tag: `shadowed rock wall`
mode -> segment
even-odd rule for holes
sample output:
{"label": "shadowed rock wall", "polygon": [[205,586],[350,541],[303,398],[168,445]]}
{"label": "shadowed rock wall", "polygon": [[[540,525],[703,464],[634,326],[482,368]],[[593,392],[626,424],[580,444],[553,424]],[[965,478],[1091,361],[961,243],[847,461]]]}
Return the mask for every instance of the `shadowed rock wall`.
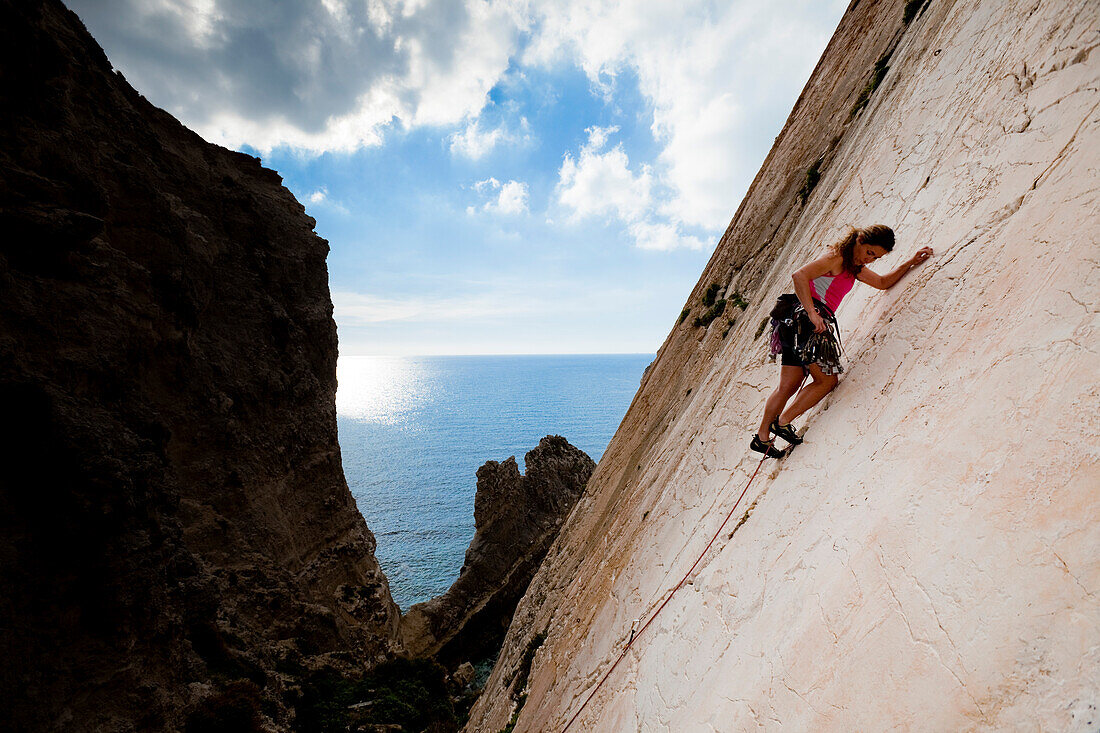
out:
{"label": "shadowed rock wall", "polygon": [[[282,700],[288,680],[274,668],[327,663],[362,669],[393,653],[399,616],[373,554],[374,541],[345,486],[337,441],[334,401],[337,346],[325,262],[328,246],[276,174],[255,159],[208,144],[140,96],[118,75],[76,17],[57,2],[2,0],[0,4],[0,354],[0,399],[4,420],[0,498],[0,643],[4,660],[2,691],[17,729],[116,730],[175,728],[195,703],[232,678],[251,679],[270,700]],[[281,701],[271,714],[286,725]]]}

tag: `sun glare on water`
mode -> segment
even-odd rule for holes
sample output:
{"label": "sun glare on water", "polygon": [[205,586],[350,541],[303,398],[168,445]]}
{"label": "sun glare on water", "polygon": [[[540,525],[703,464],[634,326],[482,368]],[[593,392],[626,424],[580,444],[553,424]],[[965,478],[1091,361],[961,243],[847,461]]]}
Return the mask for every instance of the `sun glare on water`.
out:
{"label": "sun glare on water", "polygon": [[336,398],[337,414],[342,417],[365,421],[390,424],[402,420],[411,407],[428,397],[430,381],[426,379],[426,366],[410,358],[379,356],[341,356],[338,361],[337,369],[338,387]]}

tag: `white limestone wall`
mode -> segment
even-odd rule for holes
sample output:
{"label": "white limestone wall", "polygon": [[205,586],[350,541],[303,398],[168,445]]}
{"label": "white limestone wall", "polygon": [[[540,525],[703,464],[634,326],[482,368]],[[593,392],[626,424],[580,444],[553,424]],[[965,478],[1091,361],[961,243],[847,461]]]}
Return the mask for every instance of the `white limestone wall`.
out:
{"label": "white limestone wall", "polygon": [[[502,659],[514,659],[533,629],[550,633],[537,654],[516,731],[559,731],[625,643],[634,619],[644,619],[705,547],[757,464],[745,447],[778,374],[754,332],[775,296],[789,289],[789,274],[852,224],[889,223],[898,234],[897,250],[873,269],[884,272],[926,244],[936,256],[885,294],[858,284],[839,312],[850,366],[836,391],[805,420],[807,442],[783,462],[769,462],[700,568],[638,641],[571,729],[576,731],[909,730],[1100,730],[1100,159],[1100,7],[1094,2],[933,2],[901,39],[885,81],[841,144],[758,298],[728,338],[686,408],[656,436],[638,466],[604,466],[521,604]],[[502,663],[472,715],[470,731],[499,731],[515,710]],[[729,536],[750,505],[751,516]]]}

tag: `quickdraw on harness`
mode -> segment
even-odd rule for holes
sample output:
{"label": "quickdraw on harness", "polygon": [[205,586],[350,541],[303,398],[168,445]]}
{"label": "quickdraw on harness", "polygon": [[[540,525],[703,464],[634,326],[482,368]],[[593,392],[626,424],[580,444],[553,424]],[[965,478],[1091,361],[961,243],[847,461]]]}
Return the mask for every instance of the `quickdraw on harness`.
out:
{"label": "quickdraw on harness", "polygon": [[793,341],[793,348],[804,364],[817,363],[825,374],[839,374],[844,371],[841,361],[842,347],[839,329],[834,313],[820,301],[814,301],[818,312],[826,325],[826,330],[821,333],[815,332],[808,314],[794,294],[782,295],[771,313],[772,324],[771,355],[773,359],[781,353],[784,336]]}
{"label": "quickdraw on harness", "polygon": [[793,317],[800,326],[796,331],[796,349],[805,364],[818,363],[825,374],[839,374],[844,370],[841,364],[842,348],[839,330],[835,316],[827,307],[819,306],[818,311],[826,325],[826,331],[819,333],[805,328],[804,324],[809,322],[809,317],[800,304],[795,308]]}

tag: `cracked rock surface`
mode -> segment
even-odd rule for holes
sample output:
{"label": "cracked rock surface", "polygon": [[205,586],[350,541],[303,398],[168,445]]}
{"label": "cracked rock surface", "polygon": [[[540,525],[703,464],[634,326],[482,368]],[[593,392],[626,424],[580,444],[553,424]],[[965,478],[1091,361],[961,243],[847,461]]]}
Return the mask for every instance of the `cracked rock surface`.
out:
{"label": "cracked rock surface", "polygon": [[[520,698],[510,687],[533,634],[548,631],[534,658],[516,731],[561,730],[624,647],[637,620],[645,622],[716,532],[759,461],[745,448],[779,374],[757,329],[797,267],[816,256],[851,224],[887,223],[897,232],[898,248],[874,268],[883,273],[926,244],[937,253],[888,292],[857,285],[839,312],[849,367],[836,390],[803,420],[807,442],[782,462],[768,462],[709,553],[586,706],[571,731],[874,730],[1097,730],[1100,704],[1100,430],[1097,329],[1100,271],[1100,19],[1094,2],[932,1],[906,26],[903,3],[862,1],[849,9],[686,305],[696,308],[712,282],[750,302],[732,329],[675,325],[582,497],[521,602],[485,692],[473,709],[468,731],[498,731],[508,723]],[[888,71],[862,111],[850,113],[876,62],[890,52]],[[797,195],[807,169],[820,159],[821,178],[803,205]]]}

